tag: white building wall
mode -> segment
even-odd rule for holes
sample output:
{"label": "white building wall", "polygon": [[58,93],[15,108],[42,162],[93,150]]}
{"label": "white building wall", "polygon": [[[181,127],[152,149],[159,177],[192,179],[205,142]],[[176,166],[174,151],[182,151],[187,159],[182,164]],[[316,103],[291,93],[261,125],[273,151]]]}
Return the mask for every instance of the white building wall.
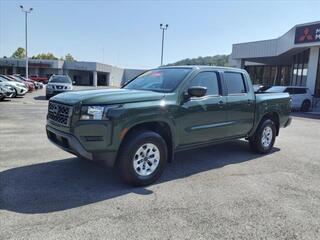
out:
{"label": "white building wall", "polygon": [[308,70],[306,86],[310,89],[313,94],[315,90],[316,81],[317,77],[317,70],[319,58],[319,47],[312,47],[311,49],[310,47],[310,52],[308,66]]}

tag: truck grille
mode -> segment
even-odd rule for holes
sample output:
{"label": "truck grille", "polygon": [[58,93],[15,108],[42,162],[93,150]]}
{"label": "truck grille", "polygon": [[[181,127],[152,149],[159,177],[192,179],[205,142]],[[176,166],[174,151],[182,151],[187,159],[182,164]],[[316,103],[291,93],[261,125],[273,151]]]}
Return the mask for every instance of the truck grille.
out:
{"label": "truck grille", "polygon": [[72,108],[73,107],[62,104],[61,104],[54,102],[49,101],[48,110],[48,119],[54,123],[60,125],[68,127],[70,122],[70,118],[72,114]]}

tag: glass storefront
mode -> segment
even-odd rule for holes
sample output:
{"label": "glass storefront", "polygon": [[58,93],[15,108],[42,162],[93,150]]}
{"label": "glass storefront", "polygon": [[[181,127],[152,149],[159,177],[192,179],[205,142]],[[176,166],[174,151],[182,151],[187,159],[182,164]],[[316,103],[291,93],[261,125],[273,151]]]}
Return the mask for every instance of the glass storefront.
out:
{"label": "glass storefront", "polygon": [[292,73],[291,84],[289,85],[296,86],[306,86],[307,75],[308,69],[308,63],[310,51],[309,49],[293,56],[293,66],[292,64],[293,69]]}
{"label": "glass storefront", "polygon": [[[284,86],[288,85],[297,86],[306,86],[307,75],[308,71],[308,63],[310,50],[308,49],[304,51],[297,54],[292,57],[292,65],[251,65],[245,67],[249,74],[254,84],[262,84],[268,86],[277,85]],[[320,80],[319,81],[318,85],[320,85]],[[318,74],[320,79],[320,73],[319,74]]]}
{"label": "glass storefront", "polygon": [[268,86],[277,85],[290,85],[291,66],[285,66],[287,65],[279,66],[273,66],[263,65],[259,66],[255,65],[253,66],[246,66],[245,68],[248,72],[253,82],[253,84],[260,84]]}
{"label": "glass storefront", "polygon": [[320,53],[319,51],[319,56],[317,70],[317,77],[316,82],[315,91],[314,93],[316,97],[320,98]]}

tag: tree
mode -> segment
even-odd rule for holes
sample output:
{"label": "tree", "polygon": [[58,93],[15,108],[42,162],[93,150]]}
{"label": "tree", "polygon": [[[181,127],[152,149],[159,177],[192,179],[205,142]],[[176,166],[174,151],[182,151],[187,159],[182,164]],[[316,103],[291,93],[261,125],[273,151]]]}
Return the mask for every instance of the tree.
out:
{"label": "tree", "polygon": [[75,61],[75,60],[71,54],[69,52],[65,57],[65,61]]}
{"label": "tree", "polygon": [[42,54],[35,55],[31,58],[34,59],[39,59],[54,60],[58,60],[58,58],[51,53],[40,53]]}
{"label": "tree", "polygon": [[24,48],[20,47],[18,47],[14,53],[13,53],[11,57],[17,59],[22,59],[26,57],[26,53]]}
{"label": "tree", "polygon": [[229,55],[217,55],[213,56],[201,57],[195,58],[189,59],[189,58],[181,60],[177,62],[170,64],[168,64],[168,66],[175,65],[200,65],[219,66],[228,66],[228,59]]}

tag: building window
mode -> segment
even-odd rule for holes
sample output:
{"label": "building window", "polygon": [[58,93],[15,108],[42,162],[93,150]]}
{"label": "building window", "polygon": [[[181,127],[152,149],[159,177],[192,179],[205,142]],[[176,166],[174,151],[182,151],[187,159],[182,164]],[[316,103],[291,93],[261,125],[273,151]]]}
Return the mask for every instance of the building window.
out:
{"label": "building window", "polygon": [[318,62],[317,71],[317,76],[315,90],[314,95],[318,98],[320,98],[320,51],[319,54]]}
{"label": "building window", "polygon": [[291,80],[291,84],[289,85],[296,86],[306,86],[306,82],[308,71],[308,65],[309,57],[310,49],[306,50],[293,56],[292,75]]}

